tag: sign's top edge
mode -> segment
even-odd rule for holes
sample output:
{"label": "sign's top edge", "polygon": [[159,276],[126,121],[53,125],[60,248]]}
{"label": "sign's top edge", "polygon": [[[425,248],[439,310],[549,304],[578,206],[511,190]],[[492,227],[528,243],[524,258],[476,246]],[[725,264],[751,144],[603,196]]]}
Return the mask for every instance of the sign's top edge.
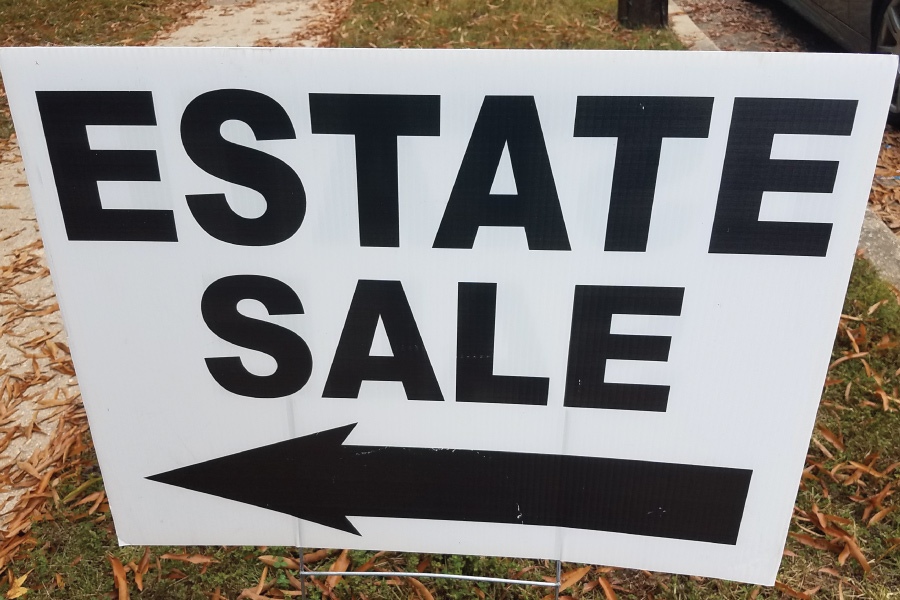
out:
{"label": "sign's top edge", "polygon": [[0,64],[6,60],[20,61],[25,57],[55,56],[148,55],[158,56],[175,55],[182,57],[187,53],[197,56],[223,54],[248,57],[254,55],[290,54],[308,56],[348,56],[353,55],[402,57],[451,57],[455,60],[472,60],[476,57],[499,56],[518,61],[539,58],[540,62],[572,59],[594,61],[601,56],[608,62],[643,64],[649,61],[659,64],[722,64],[751,67],[763,64],[777,64],[782,65],[801,64],[805,66],[847,64],[859,69],[864,65],[880,65],[875,68],[896,69],[898,56],[889,54],[758,52],[723,52],[680,50],[547,49],[491,49],[483,48],[461,49],[435,48],[320,48],[298,47],[253,47],[137,46],[19,46],[15,47],[0,47]]}
{"label": "sign's top edge", "polygon": [[122,54],[183,56],[185,52],[195,55],[212,55],[225,53],[231,55],[260,55],[283,54],[331,56],[361,54],[369,57],[376,56],[432,57],[438,55],[466,61],[465,57],[503,56],[517,60],[539,57],[541,61],[560,59],[571,61],[574,57],[595,59],[601,57],[619,62],[633,62],[640,64],[649,61],[673,64],[720,64],[753,66],[762,63],[821,65],[849,64],[855,66],[879,64],[881,68],[897,69],[898,56],[890,54],[760,52],[725,52],[677,50],[551,49],[493,49],[481,48],[463,49],[441,48],[320,48],[298,47],[254,47],[136,46],[19,46],[15,47],[0,47],[0,62],[5,56],[12,60],[20,60],[24,56],[89,55],[93,56]]}

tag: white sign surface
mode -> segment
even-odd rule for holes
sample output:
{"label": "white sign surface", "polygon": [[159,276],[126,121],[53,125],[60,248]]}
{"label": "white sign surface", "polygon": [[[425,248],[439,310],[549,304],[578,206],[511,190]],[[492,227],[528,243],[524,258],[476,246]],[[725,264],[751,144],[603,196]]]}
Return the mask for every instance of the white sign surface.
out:
{"label": "white sign surface", "polygon": [[[776,574],[858,236],[896,68],[896,58],[884,56],[556,51],[404,51],[289,49],[31,48],[0,50],[0,62],[119,537],[128,544],[275,544],[557,558],[772,584]],[[780,338],[803,350],[787,356],[777,350]]]}

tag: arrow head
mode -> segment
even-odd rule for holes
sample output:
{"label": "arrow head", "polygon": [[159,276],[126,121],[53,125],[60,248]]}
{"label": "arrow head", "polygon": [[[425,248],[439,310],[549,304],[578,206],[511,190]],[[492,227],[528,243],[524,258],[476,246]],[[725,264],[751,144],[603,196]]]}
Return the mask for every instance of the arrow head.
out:
{"label": "arrow head", "polygon": [[[358,535],[358,531],[348,520],[340,502],[333,501],[344,496],[344,490],[340,489],[340,471],[352,467],[349,455],[343,451],[343,443],[355,427],[356,423],[198,463],[147,477],[149,480],[285,513],[299,518]],[[302,464],[314,465],[306,475],[303,471]]]}

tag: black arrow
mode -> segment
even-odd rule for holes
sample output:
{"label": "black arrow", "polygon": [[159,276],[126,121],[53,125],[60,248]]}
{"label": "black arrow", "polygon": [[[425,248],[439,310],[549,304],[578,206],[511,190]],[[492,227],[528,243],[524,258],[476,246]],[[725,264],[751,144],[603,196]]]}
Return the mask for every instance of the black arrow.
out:
{"label": "black arrow", "polygon": [[342,445],[356,424],[352,424],[161,473],[147,479],[269,509],[359,535],[346,516],[362,516],[522,524],[604,531],[736,545],[751,475],[751,470],[593,457],[467,450]]}

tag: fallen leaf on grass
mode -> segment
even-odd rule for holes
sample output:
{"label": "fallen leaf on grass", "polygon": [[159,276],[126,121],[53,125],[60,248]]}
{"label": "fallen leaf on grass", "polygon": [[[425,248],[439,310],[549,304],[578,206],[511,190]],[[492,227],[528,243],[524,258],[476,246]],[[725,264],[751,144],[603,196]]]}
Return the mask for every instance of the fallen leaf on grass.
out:
{"label": "fallen leaf on grass", "polygon": [[143,591],[142,579],[144,574],[146,574],[149,570],[149,565],[150,551],[149,547],[145,547],[144,553],[134,573],[135,582],[139,590]]}
{"label": "fallen leaf on grass", "polygon": [[838,552],[841,547],[823,538],[814,538],[808,535],[792,533],[789,535],[802,544],[812,547],[819,550],[824,550]]}
{"label": "fallen leaf on grass", "polygon": [[837,359],[829,365],[828,370],[830,370],[836,366],[844,362],[852,359],[861,358],[869,355],[869,352],[859,352],[861,353],[850,354]]}
{"label": "fallen leaf on grass", "polygon": [[186,554],[177,554],[167,553],[160,556],[161,559],[176,560],[193,564],[203,564],[218,563],[219,561],[209,556],[197,554],[190,555]]}
{"label": "fallen leaf on grass", "polygon": [[[894,544],[889,548],[880,556],[873,562],[877,563],[880,562],[883,558],[896,549],[900,547],[900,540],[897,538],[891,538],[886,541]],[[899,540],[895,543],[891,542],[893,540]]]}
{"label": "fallen leaf on grass", "polygon": [[406,577],[407,581],[412,585],[421,600],[434,600],[434,597],[423,583],[417,579],[412,577]]}
{"label": "fallen leaf on grass", "polygon": [[257,558],[266,565],[275,568],[286,568],[296,570],[300,568],[299,560],[289,557],[266,555]]}
{"label": "fallen leaf on grass", "polygon": [[820,432],[824,438],[840,451],[845,451],[845,447],[843,439],[843,436],[838,436],[826,427],[824,425],[820,425],[819,428]]}
{"label": "fallen leaf on grass", "polygon": [[6,598],[11,599],[18,598],[28,593],[29,589],[21,586],[27,578],[31,571],[29,571],[20,577],[13,579],[9,589],[6,594]]}
{"label": "fallen leaf on grass", "polygon": [[88,495],[83,498],[78,502],[71,506],[76,507],[86,503],[93,502],[103,494],[102,490],[101,492],[96,492]]}
{"label": "fallen leaf on grass", "polygon": [[[346,571],[349,566],[350,562],[348,555],[348,550],[344,549],[332,565],[329,570],[334,571],[342,572]],[[342,577],[339,575],[331,575],[326,578],[325,586],[329,591],[334,589],[334,587],[338,584]]]}
{"label": "fallen leaf on grass", "polygon": [[365,572],[371,569],[375,564],[378,558],[386,553],[382,551],[377,553],[361,566],[355,570],[358,572]]}
{"label": "fallen leaf on grass", "polygon": [[843,541],[849,549],[849,552],[860,565],[867,574],[871,571],[871,567],[865,558],[855,540],[850,537],[845,537]]}
{"label": "fallen leaf on grass", "polygon": [[172,568],[169,572],[163,579],[176,580],[184,579],[188,576],[184,572],[176,568]]}
{"label": "fallen leaf on grass", "polygon": [[799,592],[784,584],[780,582],[775,582],[775,588],[783,593],[788,596],[800,600],[811,600],[810,596],[804,593]]}
{"label": "fallen leaf on grass", "polygon": [[[332,600],[339,600],[335,595],[330,589],[326,588],[325,584],[321,582],[315,577],[311,577],[310,580],[313,584],[321,590],[324,595]],[[395,583],[389,581],[388,584]]]}
{"label": "fallen leaf on grass", "polygon": [[329,557],[336,552],[331,549],[321,549],[317,551],[309,554],[303,554],[303,559],[304,563],[314,563]]}
{"label": "fallen leaf on grass", "polygon": [[616,595],[611,584],[605,577],[601,576],[598,581],[604,592],[606,596],[607,600],[618,600]]}
{"label": "fallen leaf on grass", "polygon": [[887,298],[882,300],[874,304],[868,309],[867,314],[870,316],[880,307],[886,303],[888,302]]}
{"label": "fallen leaf on grass", "polygon": [[564,591],[579,581],[588,574],[592,567],[589,565],[584,567],[566,572],[561,578],[560,591]]}
{"label": "fallen leaf on grass", "polygon": [[892,506],[887,508],[883,509],[877,513],[868,521],[867,526],[870,526],[879,522],[886,516],[892,512],[897,509],[897,506]]}
{"label": "fallen leaf on grass", "polygon": [[418,564],[417,568],[417,572],[422,573],[426,571],[431,564],[432,560],[430,556],[426,555],[426,559]]}
{"label": "fallen leaf on grass", "polygon": [[264,568],[259,581],[257,588],[255,592],[257,595],[262,593],[268,571],[268,566],[264,566]]}
{"label": "fallen leaf on grass", "polygon": [[839,554],[838,559],[839,565],[844,566],[845,563],[850,554],[850,550],[849,546],[845,545]]}
{"label": "fallen leaf on grass", "polygon": [[112,555],[108,555],[108,559],[112,567],[114,578],[114,586],[118,591],[118,596],[119,600],[126,600],[130,599],[125,569],[120,560]]}

